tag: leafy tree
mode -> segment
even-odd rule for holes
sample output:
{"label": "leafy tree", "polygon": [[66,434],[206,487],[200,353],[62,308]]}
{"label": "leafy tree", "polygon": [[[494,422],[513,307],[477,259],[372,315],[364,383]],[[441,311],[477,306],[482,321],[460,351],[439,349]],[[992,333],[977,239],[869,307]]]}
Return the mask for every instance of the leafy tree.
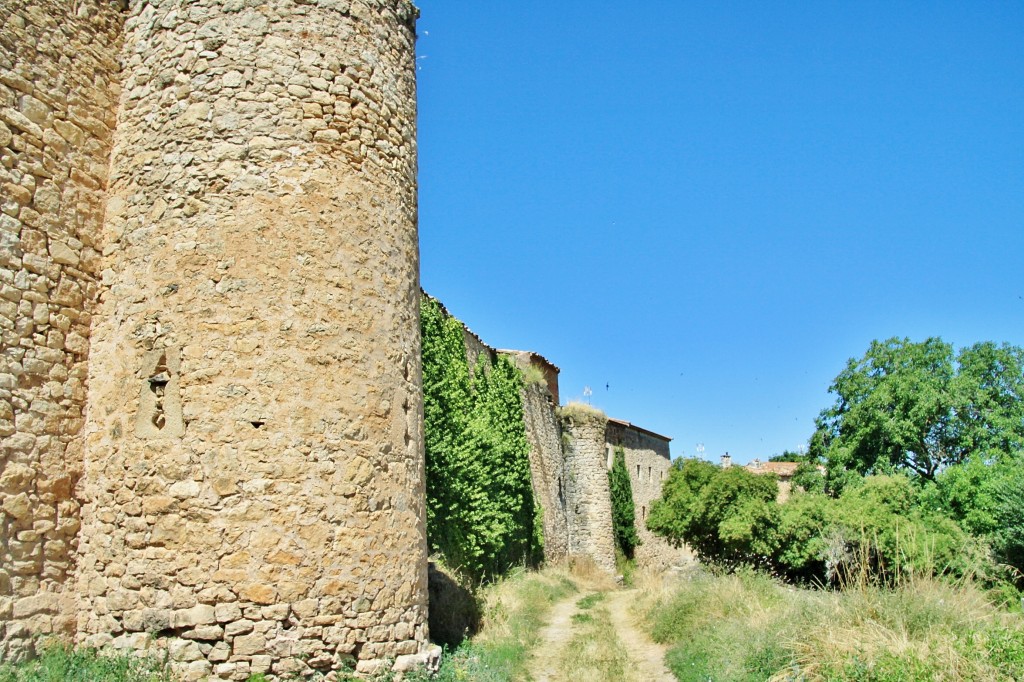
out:
{"label": "leafy tree", "polygon": [[819,415],[811,442],[811,456],[827,462],[831,486],[838,491],[849,480],[848,471],[863,475],[906,471],[926,481],[934,480],[939,471],[965,460],[973,451],[995,449],[1007,453],[1024,442],[1024,351],[1018,347],[985,343],[965,348],[955,357],[952,346],[932,337],[918,344],[907,339],[892,338],[884,342],[873,341],[864,357],[850,360],[829,388],[837,400]]}
{"label": "leafy tree", "polygon": [[777,454],[770,457],[768,461],[771,462],[804,462],[809,461],[809,455],[788,450],[784,450],[781,454]]}
{"label": "leafy tree", "polygon": [[667,478],[663,484],[661,498],[652,503],[648,516],[647,525],[650,530],[664,537],[676,547],[688,542],[687,537],[691,535],[692,519],[703,489],[719,470],[714,464],[698,459],[677,459],[673,463]]}
{"label": "leafy tree", "polygon": [[740,467],[719,468],[699,460],[685,460],[680,468],[672,470],[664,485],[662,498],[654,502],[647,523],[649,529],[667,538],[675,544],[686,543],[703,559],[730,566],[747,565],[767,567],[777,545],[776,528],[778,524],[777,483],[774,476],[754,474]]}
{"label": "leafy tree", "polygon": [[1008,456],[1002,455],[990,456],[973,455],[962,463],[940,472],[934,483],[926,487],[922,493],[922,505],[955,519],[965,530],[988,541],[996,561],[1013,569],[1017,584],[1024,583],[1024,515],[1024,463],[1022,455]]}
{"label": "leafy tree", "polygon": [[615,446],[612,469],[608,472],[612,510],[613,529],[618,547],[627,558],[633,558],[635,548],[641,543],[635,527],[635,511],[630,480],[625,461],[624,449],[620,446]]}
{"label": "leafy tree", "polygon": [[825,476],[818,463],[811,461],[804,461],[799,463],[791,481],[794,488],[810,493],[824,493],[826,490],[826,481]]}
{"label": "leafy tree", "polygon": [[998,346],[990,341],[964,348],[958,356],[959,372],[953,383],[953,392],[955,399],[957,437],[961,450],[967,453],[996,453],[1007,454],[1021,451],[1024,447],[1024,348],[1003,344]]}

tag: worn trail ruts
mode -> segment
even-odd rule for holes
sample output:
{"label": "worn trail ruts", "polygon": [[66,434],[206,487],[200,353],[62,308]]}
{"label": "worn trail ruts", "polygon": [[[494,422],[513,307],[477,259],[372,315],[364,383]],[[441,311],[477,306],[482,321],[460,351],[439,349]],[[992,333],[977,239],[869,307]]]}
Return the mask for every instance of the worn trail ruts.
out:
{"label": "worn trail ruts", "polygon": [[[615,634],[621,641],[629,654],[633,664],[634,678],[646,682],[675,682],[675,678],[664,665],[665,647],[652,642],[636,624],[628,609],[637,594],[636,590],[608,591],[604,604],[610,615]],[[577,602],[589,593],[572,595],[553,606],[548,624],[541,632],[540,643],[532,655],[531,678],[535,682],[557,682],[560,661],[566,646],[574,635],[572,616],[578,612]],[[592,682],[621,682],[616,680],[599,681]]]}
{"label": "worn trail ruts", "polygon": [[571,640],[573,633],[572,617],[578,610],[576,605],[578,600],[590,593],[583,594],[573,594],[553,606],[547,626],[541,632],[540,643],[533,653],[530,669],[531,679],[535,682],[554,682],[557,678],[558,665],[563,651],[567,643]]}
{"label": "worn trail ruts", "polygon": [[635,601],[637,590],[622,590],[608,593],[607,604],[615,631],[627,650],[636,667],[637,678],[649,682],[675,682],[675,678],[664,665],[665,647],[650,640],[645,633],[638,628],[628,606]]}

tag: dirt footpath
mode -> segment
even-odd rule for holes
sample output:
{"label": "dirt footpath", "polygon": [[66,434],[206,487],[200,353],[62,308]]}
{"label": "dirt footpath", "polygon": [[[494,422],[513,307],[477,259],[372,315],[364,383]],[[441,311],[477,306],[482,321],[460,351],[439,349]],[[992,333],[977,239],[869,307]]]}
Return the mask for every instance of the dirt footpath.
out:
{"label": "dirt footpath", "polygon": [[675,682],[675,678],[669,671],[664,663],[666,648],[650,640],[642,629],[637,626],[629,609],[631,604],[635,602],[637,590],[620,590],[608,593],[607,604],[616,633],[626,648],[635,664],[639,679],[651,682]]}
{"label": "dirt footpath", "polygon": [[548,624],[541,633],[541,642],[533,653],[531,671],[531,678],[536,682],[555,682],[558,678],[558,671],[561,655],[566,645],[572,637],[573,632],[572,615],[577,612],[576,602],[586,594],[574,594],[553,606]]}
{"label": "dirt footpath", "polygon": [[[603,604],[610,613],[613,630],[608,636],[618,638],[630,656],[632,665],[629,678],[646,682],[676,682],[664,664],[665,648],[651,641],[635,622],[629,610],[637,595],[636,590],[617,590],[607,592]],[[577,604],[588,593],[577,593],[559,602],[552,609],[549,622],[541,632],[540,643],[532,654],[531,679],[535,682],[563,682],[559,672],[566,647],[574,635],[573,615],[579,612]],[[584,682],[623,682],[620,680],[588,680]]]}

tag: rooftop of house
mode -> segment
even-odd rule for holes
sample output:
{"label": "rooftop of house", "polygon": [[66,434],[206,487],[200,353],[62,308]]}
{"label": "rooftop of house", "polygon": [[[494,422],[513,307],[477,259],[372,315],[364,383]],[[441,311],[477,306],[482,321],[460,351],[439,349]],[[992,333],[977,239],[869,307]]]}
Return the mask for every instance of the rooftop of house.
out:
{"label": "rooftop of house", "polygon": [[616,424],[625,428],[629,428],[666,442],[671,442],[672,438],[663,435],[638,426],[627,421],[610,418],[607,420],[611,423]]}
{"label": "rooftop of house", "polygon": [[773,473],[781,477],[789,478],[793,476],[799,466],[799,462],[763,462],[758,459],[754,459],[751,463],[747,464],[745,468],[755,473]]}
{"label": "rooftop of house", "polygon": [[527,356],[531,363],[538,362],[551,368],[557,373],[560,373],[560,369],[553,363],[545,357],[537,352],[525,350],[505,349],[496,349],[498,353],[510,355]]}

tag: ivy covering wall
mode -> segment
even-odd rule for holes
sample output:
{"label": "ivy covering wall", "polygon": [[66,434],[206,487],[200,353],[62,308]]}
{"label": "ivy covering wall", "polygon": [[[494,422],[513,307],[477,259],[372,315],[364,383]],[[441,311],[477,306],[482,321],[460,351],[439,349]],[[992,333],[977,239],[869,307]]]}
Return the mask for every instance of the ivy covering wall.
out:
{"label": "ivy covering wall", "polygon": [[509,358],[499,355],[492,365],[482,355],[480,363],[470,372],[461,322],[447,314],[437,301],[424,295],[421,310],[427,505],[427,535],[431,551],[441,553],[449,565],[459,568],[478,582],[504,573],[510,566],[535,563],[541,556],[541,542],[535,521],[537,513],[531,486],[528,443],[523,416],[523,377]]}
{"label": "ivy covering wall", "polygon": [[615,446],[612,467],[608,474],[612,507],[613,529],[618,549],[628,558],[633,558],[635,548],[641,543],[635,527],[635,510],[630,479],[625,462],[625,453],[622,446]]}

